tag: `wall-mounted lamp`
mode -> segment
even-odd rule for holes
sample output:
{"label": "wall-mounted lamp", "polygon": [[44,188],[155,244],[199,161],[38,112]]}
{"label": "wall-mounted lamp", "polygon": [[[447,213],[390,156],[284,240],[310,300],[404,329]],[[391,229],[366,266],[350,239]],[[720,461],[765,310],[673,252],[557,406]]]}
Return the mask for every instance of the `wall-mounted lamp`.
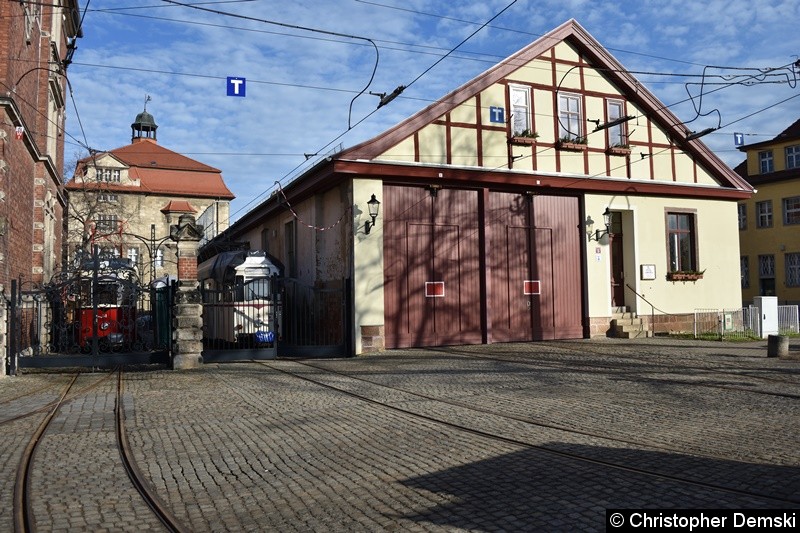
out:
{"label": "wall-mounted lamp", "polygon": [[603,216],[605,228],[604,230],[596,229],[593,237],[590,233],[589,236],[589,241],[593,240],[598,241],[604,236],[610,232],[611,224],[611,213],[608,207],[606,207]]}
{"label": "wall-mounted lamp", "polygon": [[367,202],[368,210],[370,216],[373,221],[366,221],[364,229],[365,234],[369,234],[371,229],[374,225],[379,212],[380,201],[376,200],[375,194],[371,194],[371,199]]}

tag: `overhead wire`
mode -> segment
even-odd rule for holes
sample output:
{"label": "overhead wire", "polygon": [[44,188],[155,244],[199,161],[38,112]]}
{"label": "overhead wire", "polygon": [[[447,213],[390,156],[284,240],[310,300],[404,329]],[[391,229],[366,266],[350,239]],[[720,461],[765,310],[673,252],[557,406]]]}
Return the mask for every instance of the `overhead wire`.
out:
{"label": "overhead wire", "polygon": [[[647,74],[660,75],[664,74],[662,75],[683,76],[698,76],[696,75],[687,74],[669,73],[655,73],[651,72]],[[344,92],[346,92],[346,90],[317,87],[310,87],[309,85],[309,88],[329,90],[338,90]],[[731,84],[726,82],[722,81],[724,82],[719,82],[722,87],[722,88],[726,87],[730,85]],[[286,175],[288,176],[298,168],[302,166],[302,164],[296,167]],[[355,126],[351,123],[349,123],[348,126],[348,130]],[[364,3],[369,4],[380,5],[373,2],[361,2]],[[184,5],[178,2],[167,2],[178,5]],[[437,63],[444,59],[448,55],[444,55]],[[500,28],[496,26],[488,26],[491,27],[501,29],[508,29],[506,28]],[[706,81],[706,85],[710,85],[713,83],[711,82]],[[662,59],[671,60],[673,59],[667,58],[661,58]],[[683,62],[685,63],[694,64],[696,63],[689,62]],[[333,141],[334,142],[340,138],[342,137],[340,136]],[[649,56],[651,57],[655,57],[659,58],[661,57],[659,56]],[[636,71],[629,71],[627,72],[633,73]],[[624,52],[628,52],[630,51],[622,50]],[[190,6],[186,6],[189,7],[194,7],[194,5]],[[520,32],[523,33],[531,33],[529,32]],[[377,46],[374,43],[373,41],[373,46]],[[272,82],[263,82],[266,83],[274,83]],[[331,143],[325,146],[326,147],[333,143]],[[139,7],[146,7],[144,6],[136,6]],[[363,94],[363,91],[358,94]],[[351,110],[352,108],[352,101],[351,103]],[[453,49],[449,52],[452,53]],[[115,68],[113,67],[106,67],[109,68]],[[471,22],[469,21],[463,21],[466,22]],[[163,1],[167,1],[169,0],[165,0]],[[212,11],[214,10],[210,10],[208,11]],[[358,43],[354,43],[352,44],[356,44]],[[682,62],[684,61],[680,61],[678,62]],[[722,78],[722,76],[718,77]],[[531,34],[534,35],[536,34]],[[413,51],[408,51],[411,52]],[[645,55],[647,54],[642,54]],[[172,73],[167,73],[170,74]],[[371,112],[370,115],[372,114]],[[360,120],[359,123],[361,122]]]}
{"label": "overhead wire", "polygon": [[172,0],[162,0],[162,2],[194,9],[219,15],[283,27],[305,31],[365,41],[370,43],[373,47],[376,53],[376,57],[372,72],[366,86],[350,101],[350,112],[348,118],[348,130],[352,128],[352,110],[353,104],[357,98],[366,92],[374,79],[380,59],[380,54],[377,46],[373,40],[366,37],[298,25],[279,22],[266,19],[233,13],[202,7],[196,4],[189,4]]}
{"label": "overhead wire", "polygon": [[[457,45],[450,50],[453,52],[475,35],[486,25],[490,23],[516,3],[516,0],[512,0],[512,2],[496,14],[477,30],[464,39]],[[449,53],[437,60],[434,64],[427,68],[407,85],[404,88],[412,85],[418,81],[449,55]],[[315,153],[319,153],[325,150],[339,140],[352,128],[348,128],[348,130],[341,133]],[[284,175],[283,179],[277,180],[278,184],[284,181],[295,173],[303,165],[302,163]],[[250,202],[235,212],[230,216],[237,214],[253,203],[269,191],[264,191]],[[379,107],[369,113],[356,123],[356,126],[362,123],[378,111]]]}

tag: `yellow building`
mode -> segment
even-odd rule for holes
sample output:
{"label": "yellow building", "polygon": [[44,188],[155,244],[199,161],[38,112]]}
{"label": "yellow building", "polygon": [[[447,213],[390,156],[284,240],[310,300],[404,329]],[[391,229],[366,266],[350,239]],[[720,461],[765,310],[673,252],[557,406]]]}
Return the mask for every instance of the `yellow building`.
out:
{"label": "yellow building", "polygon": [[735,169],[745,179],[758,191],[752,198],[738,202],[741,258],[741,281],[743,301],[750,302],[754,296],[777,296],[781,304],[800,304],[800,120],[798,120],[772,140],[743,146],[739,149],[747,154],[747,159]]}

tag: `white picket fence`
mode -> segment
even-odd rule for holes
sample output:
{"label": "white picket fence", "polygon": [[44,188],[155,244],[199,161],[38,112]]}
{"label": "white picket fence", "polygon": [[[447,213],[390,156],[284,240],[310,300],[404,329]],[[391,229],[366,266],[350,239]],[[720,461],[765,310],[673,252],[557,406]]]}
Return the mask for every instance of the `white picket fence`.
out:
{"label": "white picket fence", "polygon": [[[742,308],[729,310],[709,309],[696,309],[694,313],[694,338],[723,338],[733,339],[762,338],[760,328],[759,311],[757,307],[750,306]],[[783,335],[800,333],[800,315],[797,305],[778,306],[779,334]]]}

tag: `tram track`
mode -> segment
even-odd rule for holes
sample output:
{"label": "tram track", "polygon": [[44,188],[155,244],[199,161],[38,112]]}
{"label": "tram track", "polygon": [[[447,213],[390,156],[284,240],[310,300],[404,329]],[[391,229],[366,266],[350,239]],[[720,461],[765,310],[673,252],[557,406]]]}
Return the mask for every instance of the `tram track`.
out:
{"label": "tram track", "polygon": [[[53,409],[56,405],[68,399],[60,398],[56,400],[48,401],[39,407],[29,411],[0,420],[0,426],[20,420]],[[100,386],[105,381],[112,376],[108,373],[100,379],[74,392],[73,397],[78,397]],[[58,385],[49,385],[19,396],[1,403],[0,406],[9,404],[17,400],[46,391],[55,391]],[[75,373],[70,383],[69,391],[71,391],[71,386],[80,373]]]}
{"label": "tram track", "polygon": [[[667,473],[623,464],[554,448],[549,446],[537,444],[518,438],[503,435],[448,420],[389,403],[333,385],[324,381],[265,362],[256,362],[273,370],[340,393],[350,397],[422,420],[439,424],[458,430],[505,443],[539,451],[563,458],[654,478],[747,497],[752,497],[783,504],[800,505],[800,498],[787,498],[689,478],[685,476]],[[685,454],[685,451],[672,449],[652,443],[617,438],[605,435],[583,431],[501,413],[467,404],[463,402],[454,401],[384,384],[343,372],[333,370],[305,362],[293,361],[293,363],[310,369],[366,383],[423,400],[493,416],[530,425],[536,427],[564,432],[570,434],[670,453]],[[729,456],[697,455],[711,459],[730,460]]]}
{"label": "tram track", "polygon": [[[431,348],[431,350],[440,352],[451,356],[479,360],[517,364],[542,368],[565,370],[581,370],[585,368],[620,371],[638,375],[637,380],[643,382],[665,382],[663,378],[650,378],[639,376],[641,369],[631,369],[621,370],[619,365],[612,364],[607,362],[599,363],[595,361],[582,361],[577,365],[562,363],[522,356],[501,357],[483,354],[476,354],[461,350],[442,348]],[[730,369],[726,370],[701,366],[681,365],[681,370],[687,370],[702,373],[708,375],[718,375],[741,380],[757,380],[797,387],[800,386],[800,381],[747,373],[750,369],[715,363]],[[800,399],[800,394],[789,392],[778,392],[728,384],[710,383],[683,380],[674,382],[678,384],[689,384],[703,387],[794,399]],[[658,365],[654,368],[650,366],[646,372],[654,374],[661,370],[666,374],[673,371],[671,366],[665,363],[647,360],[648,363]],[[611,357],[637,362],[643,362],[641,357],[618,353],[614,353]],[[585,349],[581,350],[559,346],[562,351],[566,350],[577,356],[585,356]]]}
{"label": "tram track", "polygon": [[34,508],[32,501],[34,464],[38,449],[46,438],[53,421],[65,405],[86,395],[116,374],[114,409],[115,442],[124,471],[136,492],[166,530],[172,532],[189,532],[174,516],[168,508],[159,498],[137,466],[125,429],[123,370],[119,368],[91,384],[76,391],[73,390],[81,374],[76,374],[62,391],[58,400],[51,402],[46,406],[21,416],[16,419],[32,416],[43,411],[48,411],[42,419],[22,453],[16,473],[13,498],[13,523],[15,532],[32,532],[37,530]]}

